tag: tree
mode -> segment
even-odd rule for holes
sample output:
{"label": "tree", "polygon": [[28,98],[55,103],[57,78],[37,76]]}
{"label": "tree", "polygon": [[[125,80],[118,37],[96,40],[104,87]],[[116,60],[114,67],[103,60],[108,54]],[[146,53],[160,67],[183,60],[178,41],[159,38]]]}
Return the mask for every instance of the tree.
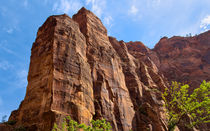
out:
{"label": "tree", "polygon": [[83,124],[78,124],[76,121],[72,120],[70,116],[69,116],[65,118],[64,118],[61,129],[59,128],[58,127],[55,123],[54,126],[52,130],[53,131],[78,131],[79,129],[83,129],[85,131],[111,131],[111,127],[112,128],[109,122],[105,122],[107,121],[103,119],[104,120],[91,120],[91,125],[89,126],[86,125],[82,123]]}
{"label": "tree", "polygon": [[191,95],[188,91],[189,89],[189,85],[185,84],[181,84],[176,82],[172,82],[172,84],[169,89],[166,88],[164,93],[163,93],[162,97],[165,102],[165,106],[167,111],[168,121],[168,129],[169,131],[173,131],[175,128],[185,116],[189,117],[190,121],[190,122],[185,125],[187,127],[192,128],[202,123],[210,123],[210,82],[203,81],[199,88],[194,89]]}

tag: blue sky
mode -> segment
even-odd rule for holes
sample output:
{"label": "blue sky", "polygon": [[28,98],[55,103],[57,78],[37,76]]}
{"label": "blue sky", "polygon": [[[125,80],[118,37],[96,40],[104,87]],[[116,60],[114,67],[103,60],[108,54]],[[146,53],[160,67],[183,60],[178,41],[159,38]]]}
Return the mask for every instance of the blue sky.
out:
{"label": "blue sky", "polygon": [[11,111],[18,108],[20,102],[24,99],[27,83],[27,76],[30,59],[30,52],[33,41],[34,42],[38,28],[44,23],[48,16],[58,14],[67,13],[70,17],[78,11],[83,6],[92,11],[100,18],[108,30],[108,34],[115,37],[119,40],[130,41],[141,41],[148,47],[153,48],[160,38],[164,36],[170,37],[174,35],[179,35],[184,36],[189,33],[198,34],[207,30],[210,29],[210,0],[1,0],[0,3],[0,79],[0,120],[3,115],[9,116]]}

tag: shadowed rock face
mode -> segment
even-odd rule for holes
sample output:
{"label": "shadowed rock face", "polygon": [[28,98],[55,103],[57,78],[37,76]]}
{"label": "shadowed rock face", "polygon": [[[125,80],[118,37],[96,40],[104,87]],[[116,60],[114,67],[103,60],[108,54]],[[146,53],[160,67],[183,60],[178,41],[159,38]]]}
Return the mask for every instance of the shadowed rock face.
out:
{"label": "shadowed rock face", "polygon": [[[132,42],[126,43],[107,36],[107,31],[98,17],[83,7],[78,13],[74,15],[72,19],[66,15],[50,16],[43,25],[39,28],[36,39],[31,50],[31,57],[26,95],[18,110],[13,111],[9,119],[18,121],[14,127],[23,126],[28,130],[37,130],[46,131],[51,129],[54,123],[60,124],[65,116],[70,116],[80,123],[90,124],[90,119],[99,119],[103,118],[110,122],[114,131],[127,131],[131,129],[134,131],[167,131],[165,114],[161,97],[161,93],[167,86],[167,80],[164,78],[163,73],[170,80],[179,80],[178,77],[170,76],[170,71],[174,65],[176,58],[183,67],[182,60],[187,60],[195,62],[195,57],[205,49],[205,53],[198,57],[202,59],[198,62],[204,63],[203,66],[199,66],[203,71],[209,71],[209,38],[203,34],[193,38],[179,38],[188,40],[187,45],[181,45],[177,44],[178,38],[162,39],[156,46],[154,50],[151,50],[139,42]],[[175,53],[180,52],[185,46],[187,50],[182,52],[187,54],[183,58]],[[200,49],[195,47],[200,43],[205,43],[206,48],[199,47]],[[196,43],[192,49],[190,44],[191,39]],[[192,58],[188,57],[187,53],[192,53]],[[172,41],[175,45],[168,44]],[[177,47],[176,51],[170,51]],[[193,53],[196,49],[197,53]],[[169,57],[165,57],[168,53]],[[202,76],[207,79],[207,76]],[[167,49],[171,49],[169,52]]]}

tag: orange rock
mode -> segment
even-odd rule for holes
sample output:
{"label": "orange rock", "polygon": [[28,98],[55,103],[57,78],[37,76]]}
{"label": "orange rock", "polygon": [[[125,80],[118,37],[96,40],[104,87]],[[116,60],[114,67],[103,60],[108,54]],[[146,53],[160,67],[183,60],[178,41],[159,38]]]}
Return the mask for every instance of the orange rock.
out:
{"label": "orange rock", "polygon": [[[103,118],[110,122],[114,131],[127,131],[131,129],[134,131],[163,131],[167,130],[167,122],[161,96],[161,92],[167,87],[168,80],[188,80],[192,79],[191,82],[196,82],[204,79],[209,80],[210,72],[209,63],[210,59],[209,50],[209,32],[190,38],[175,37],[171,38],[162,38],[152,51],[140,42],[132,42],[126,43],[122,41],[118,41],[112,37],[108,37],[106,29],[98,17],[83,7],[72,19],[66,15],[50,16],[43,25],[39,28],[36,39],[31,50],[31,58],[28,76],[28,84],[25,98],[20,105],[18,110],[13,111],[9,119],[17,121],[14,127],[23,126],[28,130],[38,130],[42,131],[51,130],[54,123],[61,125],[62,121],[65,116],[70,116],[80,123],[90,124],[90,119],[99,119]],[[0,128],[6,128],[3,124]]]}

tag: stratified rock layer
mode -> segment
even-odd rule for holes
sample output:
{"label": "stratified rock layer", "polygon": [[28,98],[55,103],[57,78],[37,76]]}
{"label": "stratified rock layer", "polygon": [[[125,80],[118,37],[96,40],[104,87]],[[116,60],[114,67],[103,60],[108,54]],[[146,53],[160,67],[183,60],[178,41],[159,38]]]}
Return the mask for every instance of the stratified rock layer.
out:
{"label": "stratified rock layer", "polygon": [[[90,124],[90,119],[105,119],[111,123],[113,130],[118,131],[127,131],[132,129],[134,131],[163,131],[167,130],[167,123],[161,97],[161,93],[168,85],[166,80],[193,80],[189,82],[199,81],[204,79],[209,80],[210,70],[209,66],[210,56],[209,38],[208,36],[210,32],[192,38],[174,37],[170,39],[162,38],[152,51],[140,42],[130,42],[126,43],[107,36],[107,31],[98,17],[83,7],[72,19],[66,15],[50,16],[43,25],[39,28],[36,40],[33,45],[31,52],[31,57],[26,95],[18,110],[13,111],[9,119],[17,121],[15,127],[23,126],[28,130],[50,131],[54,123],[61,124],[64,117],[69,116],[80,123]],[[1,125],[1,129],[6,125]],[[167,76],[167,79],[163,76]]]}

